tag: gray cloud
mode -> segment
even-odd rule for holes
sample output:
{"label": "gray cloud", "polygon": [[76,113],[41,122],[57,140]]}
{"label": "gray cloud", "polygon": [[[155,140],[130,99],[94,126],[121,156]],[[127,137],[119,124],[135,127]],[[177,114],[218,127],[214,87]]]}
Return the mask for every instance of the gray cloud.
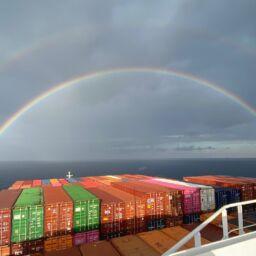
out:
{"label": "gray cloud", "polygon": [[[0,123],[29,100],[55,84],[87,72],[115,67],[138,66],[153,66],[167,68],[173,68],[196,75],[214,82],[239,95],[253,105],[256,100],[255,75],[256,58],[255,5],[254,0],[238,1],[226,0],[219,2],[214,2],[198,0],[194,1],[155,1],[151,0],[122,2],[118,1],[62,1],[61,6],[51,1],[37,2],[26,0],[26,4],[9,1],[2,4],[0,11],[0,57],[2,65],[0,65]],[[242,142],[255,141],[256,118],[224,96],[194,83],[177,78],[146,74],[128,75],[119,74],[108,78],[91,80],[57,94],[46,100],[24,116],[0,138],[0,159],[69,159],[153,157],[155,153],[158,157],[190,157],[197,156],[197,152],[212,151],[217,155],[251,156],[256,152],[254,146],[247,146]],[[21,50],[25,53],[22,58],[15,59],[6,66],[5,61],[16,56]],[[179,143],[187,143],[182,150],[177,150]]]}

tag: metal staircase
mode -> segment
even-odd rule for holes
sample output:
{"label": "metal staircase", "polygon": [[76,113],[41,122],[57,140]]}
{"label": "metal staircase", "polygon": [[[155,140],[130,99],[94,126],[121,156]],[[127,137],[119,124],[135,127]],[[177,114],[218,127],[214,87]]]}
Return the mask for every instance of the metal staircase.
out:
{"label": "metal staircase", "polygon": [[[162,256],[182,255],[199,255],[202,253],[209,251],[226,246],[229,246],[236,243],[244,241],[248,239],[256,238],[256,231],[245,235],[244,228],[250,228],[256,225],[256,223],[250,225],[244,226],[243,213],[243,207],[250,205],[256,205],[256,200],[251,200],[247,201],[229,204],[222,207],[196,228],[181,240],[174,246],[164,253]],[[222,223],[223,237],[221,241],[206,245],[202,246],[201,243],[201,233],[202,229],[203,229],[220,215],[222,219]],[[238,227],[229,231],[228,224],[228,219],[227,210],[237,208]],[[195,247],[197,250],[192,249],[177,253],[176,252],[189,241],[192,239],[194,239]],[[230,238],[229,239],[230,233],[237,231],[239,236]],[[254,240],[255,246],[255,250],[253,255],[256,255],[256,243]],[[218,255],[216,254],[202,254],[203,255]],[[195,254],[191,253],[194,250]]]}

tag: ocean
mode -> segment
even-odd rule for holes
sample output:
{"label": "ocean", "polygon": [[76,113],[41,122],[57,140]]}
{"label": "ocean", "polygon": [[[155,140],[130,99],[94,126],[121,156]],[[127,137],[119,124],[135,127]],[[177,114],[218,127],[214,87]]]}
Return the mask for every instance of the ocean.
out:
{"label": "ocean", "polygon": [[19,180],[54,178],[64,177],[69,170],[77,177],[83,176],[98,175],[120,174],[125,173],[135,173],[180,179],[184,176],[215,174],[256,177],[256,158],[254,159],[184,159],[152,160],[125,160],[74,162],[0,162],[0,188],[5,188],[11,185],[14,181]]}

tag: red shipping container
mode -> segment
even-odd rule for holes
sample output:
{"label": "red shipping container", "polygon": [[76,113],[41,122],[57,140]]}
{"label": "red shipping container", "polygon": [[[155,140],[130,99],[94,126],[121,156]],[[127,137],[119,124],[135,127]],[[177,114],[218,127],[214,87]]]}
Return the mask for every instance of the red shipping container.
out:
{"label": "red shipping container", "polygon": [[199,213],[201,210],[201,209],[200,188],[188,187],[176,184],[173,184],[165,182],[152,179],[150,180],[146,180],[144,181],[151,184],[155,184],[168,188],[182,191],[183,195],[183,201],[182,206],[183,214],[186,215],[195,213]]}
{"label": "red shipping container", "polygon": [[31,188],[32,186],[33,181],[31,180],[25,180],[21,186],[20,188],[23,189],[27,188]]}
{"label": "red shipping container", "polygon": [[44,198],[44,229],[45,237],[49,237],[53,236],[66,234],[71,233],[73,224],[73,202],[61,187],[54,187],[48,186],[43,188]]}
{"label": "red shipping container", "polygon": [[69,184],[69,182],[65,179],[59,179],[59,183],[61,183],[63,185]]}
{"label": "red shipping container", "polygon": [[33,180],[32,185],[32,187],[37,187],[42,185],[42,181],[40,180]]}
{"label": "red shipping container", "polygon": [[8,246],[0,246],[0,256],[9,256],[11,252],[10,249],[10,247]]}
{"label": "red shipping container", "polygon": [[13,255],[31,255],[37,253],[39,253],[43,251],[44,247],[43,239],[38,239],[40,240],[29,241],[16,244],[12,244],[12,250],[11,248],[12,254]]}
{"label": "red shipping container", "polygon": [[99,230],[91,230],[93,231],[89,231],[81,233],[75,233],[73,236],[73,244],[74,246],[78,246],[82,244],[95,242],[99,240]]}
{"label": "red shipping container", "polygon": [[15,203],[21,191],[19,190],[1,190],[0,193],[0,246],[8,245],[10,244],[11,230],[11,221],[12,207]]}
{"label": "red shipping container", "polygon": [[99,187],[102,183],[96,181],[89,178],[82,178],[80,182],[85,188],[88,188]]}

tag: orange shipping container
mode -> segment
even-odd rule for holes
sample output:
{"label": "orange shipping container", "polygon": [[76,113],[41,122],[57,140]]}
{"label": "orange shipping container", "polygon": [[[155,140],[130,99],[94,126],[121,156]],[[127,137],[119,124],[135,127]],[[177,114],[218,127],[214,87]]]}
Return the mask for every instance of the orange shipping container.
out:
{"label": "orange shipping container", "polygon": [[162,188],[159,186],[150,185],[146,185],[142,182],[116,182],[112,183],[113,188],[114,187],[137,196],[144,198],[144,199],[146,203],[146,216],[154,216],[158,218],[164,217],[170,210],[169,190],[164,188]]}
{"label": "orange shipping container", "polygon": [[100,217],[101,221],[101,229],[100,231],[101,239],[107,239],[125,234],[125,222],[124,218],[125,214],[125,209],[124,202],[120,199],[107,193],[104,191],[100,190],[97,188],[88,188],[87,190],[93,194],[98,198],[101,200],[101,213]]}
{"label": "orange shipping container", "polygon": [[100,256],[104,255],[109,256],[119,256],[119,254],[111,244],[110,242],[104,241],[99,241],[97,242],[88,244],[84,244],[80,246],[80,250],[82,254],[82,256]]}
{"label": "orange shipping container", "polygon": [[10,247],[8,246],[0,246],[0,256],[9,256],[10,254]]}
{"label": "orange shipping container", "polygon": [[132,235],[128,235],[130,236],[119,237],[121,238],[115,238],[110,241],[119,253],[122,256],[138,255],[141,256],[159,256],[162,254],[156,251],[146,243],[142,240],[136,236]]}
{"label": "orange shipping container", "polygon": [[50,187],[48,186],[43,188],[44,198],[44,229],[45,237],[49,237],[53,236],[66,234],[71,233],[73,224],[73,202],[61,187]]}
{"label": "orange shipping container", "polygon": [[126,234],[133,234],[146,231],[145,210],[145,206],[146,204],[145,199],[135,196],[123,191],[117,189],[113,187],[103,185],[98,188],[113,195],[124,201],[125,207],[125,217]]}
{"label": "orange shipping container", "polygon": [[67,249],[72,247],[72,236],[70,235],[64,235],[62,236],[52,237],[45,239],[44,244],[44,251],[47,252],[63,250]]}
{"label": "orange shipping container", "polygon": [[16,181],[16,183],[15,181],[9,189],[20,189],[20,188],[24,181]]}

